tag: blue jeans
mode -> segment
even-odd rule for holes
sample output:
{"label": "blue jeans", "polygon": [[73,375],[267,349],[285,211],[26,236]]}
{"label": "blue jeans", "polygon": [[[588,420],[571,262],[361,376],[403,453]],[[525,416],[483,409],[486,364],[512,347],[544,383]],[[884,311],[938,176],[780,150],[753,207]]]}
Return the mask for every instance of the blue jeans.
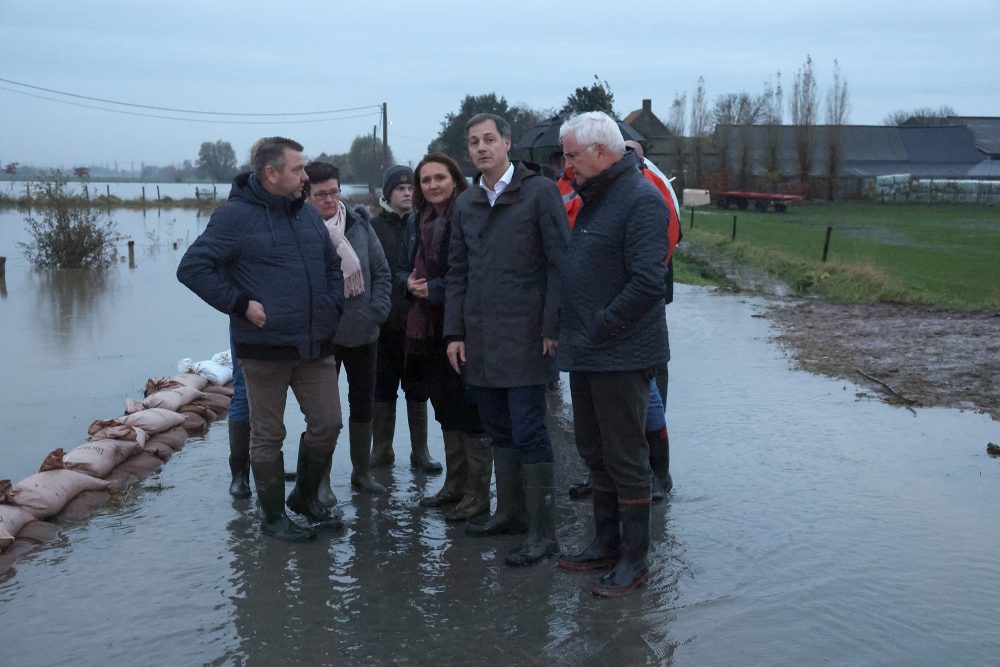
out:
{"label": "blue jeans", "polygon": [[664,407],[657,384],[655,379],[650,382],[649,401],[647,410],[645,430],[648,432],[653,431],[659,431],[666,426]]}
{"label": "blue jeans", "polygon": [[238,359],[235,353],[235,348],[230,340],[231,344],[231,357],[233,365],[233,394],[229,411],[228,418],[229,422],[248,422],[250,418],[245,379]]}
{"label": "blue jeans", "polygon": [[544,384],[519,387],[499,388],[470,387],[477,403],[479,415],[485,430],[491,436],[494,446],[518,449],[523,464],[550,463],[554,460],[552,448],[545,423],[546,409],[546,388]]}

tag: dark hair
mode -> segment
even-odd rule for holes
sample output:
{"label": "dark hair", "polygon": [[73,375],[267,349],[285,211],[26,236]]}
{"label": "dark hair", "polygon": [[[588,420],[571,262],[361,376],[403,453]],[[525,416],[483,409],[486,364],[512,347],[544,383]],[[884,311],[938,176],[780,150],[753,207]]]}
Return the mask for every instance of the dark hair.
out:
{"label": "dark hair", "polygon": [[502,139],[511,140],[511,128],[509,122],[505,119],[495,114],[489,113],[479,113],[474,116],[466,123],[465,130],[465,136],[467,140],[469,132],[472,127],[488,120],[494,121],[496,127]]}
{"label": "dark hair", "polygon": [[294,140],[283,137],[265,137],[256,141],[251,150],[251,166],[254,173],[260,178],[268,165],[280,171],[284,165],[284,154],[286,149],[302,152],[304,147]]}
{"label": "dark hair", "polygon": [[415,186],[412,199],[414,211],[419,213],[426,203],[420,185],[420,174],[423,167],[429,163],[435,162],[444,165],[448,170],[455,184],[455,190],[452,197],[457,197],[458,194],[468,188],[468,183],[463,175],[457,162],[449,156],[442,153],[432,153],[425,156],[416,167],[414,171],[414,176]]}
{"label": "dark hair", "polygon": [[321,183],[332,179],[336,179],[339,187],[340,181],[340,169],[331,163],[321,162],[311,162],[304,168],[309,180],[307,193],[311,191],[311,186],[317,183]]}

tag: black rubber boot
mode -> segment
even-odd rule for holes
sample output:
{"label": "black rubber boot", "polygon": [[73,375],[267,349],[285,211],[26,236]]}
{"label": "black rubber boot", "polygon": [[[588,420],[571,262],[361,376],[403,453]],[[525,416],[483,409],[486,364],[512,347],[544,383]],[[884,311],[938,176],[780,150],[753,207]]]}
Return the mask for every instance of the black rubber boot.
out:
{"label": "black rubber boot", "polygon": [[424,507],[434,508],[456,503],[464,498],[468,472],[463,433],[459,431],[444,431],[443,436],[446,462],[445,479],[442,487],[436,494],[420,499],[419,504]]}
{"label": "black rubber boot", "polygon": [[407,415],[411,441],[411,453],[410,458],[411,466],[422,472],[431,473],[439,473],[443,469],[441,463],[431,458],[428,450],[427,441],[428,415],[426,401],[411,401],[406,401],[407,409]]}
{"label": "black rubber boot", "polygon": [[558,545],[555,539],[554,475],[552,462],[521,465],[524,486],[528,529],[526,541],[506,555],[505,562],[508,566],[519,567],[532,565],[558,552]]}
{"label": "black rubber boot", "polygon": [[332,457],[333,452],[316,452],[305,449],[300,445],[297,462],[297,478],[295,486],[286,501],[286,507],[303,516],[314,529],[336,531],[343,529],[344,525],[340,518],[334,515],[320,502],[317,492],[321,484],[323,476]]}
{"label": "black rubber boot", "polygon": [[673,485],[669,470],[669,437],[665,427],[659,431],[651,431],[646,433],[646,438],[650,451],[650,464],[652,471],[651,490],[652,488],[651,498],[653,502],[663,501],[671,491]]}
{"label": "black rubber boot", "polygon": [[395,458],[393,447],[396,413],[396,402],[384,402],[378,401],[373,404],[372,414],[373,418],[372,425],[372,445],[370,463],[372,468],[390,467],[394,464]]}
{"label": "black rubber boot", "polygon": [[246,421],[229,421],[229,441],[230,451],[229,462],[232,478],[228,493],[235,498],[248,498],[252,496],[249,484],[250,465],[249,460],[250,434],[250,423]]}
{"label": "black rubber boot", "polygon": [[620,597],[630,593],[648,580],[650,573],[647,561],[647,554],[649,546],[650,522],[650,505],[648,500],[640,504],[627,504],[619,507],[619,512],[622,517],[621,557],[612,570],[598,579],[591,589],[594,595],[605,597]]}
{"label": "black rubber boot", "polygon": [[251,462],[255,484],[257,489],[258,501],[262,514],[261,528],[263,533],[279,539],[291,542],[303,542],[315,539],[316,535],[312,529],[298,525],[287,516],[284,506],[284,471],[283,458],[279,456],[278,460],[266,462]]}
{"label": "black rubber boot", "polygon": [[465,530],[466,535],[476,537],[510,534],[524,534],[527,530],[524,490],[521,469],[520,453],[517,449],[504,447],[495,447],[493,451],[497,493],[497,508],[494,515],[482,523],[470,523]]}
{"label": "black rubber boot", "polygon": [[593,508],[595,527],[595,536],[592,542],[582,551],[576,554],[562,554],[556,563],[560,568],[577,571],[612,568],[620,557],[620,530],[617,497],[617,493],[593,489]]}
{"label": "black rubber boot", "polygon": [[[338,501],[331,487],[330,477],[332,465],[332,452],[327,459],[317,492],[317,499],[326,507],[331,508],[337,505]],[[335,515],[339,514],[339,511],[334,511]]]}
{"label": "black rubber boot", "polygon": [[592,492],[590,471],[588,471],[587,476],[585,480],[569,487],[568,494],[572,499],[583,499],[589,497]]}
{"label": "black rubber boot", "polygon": [[468,471],[464,496],[455,507],[445,515],[445,520],[451,522],[464,521],[490,513],[490,484],[493,468],[493,449],[491,439],[485,435],[475,435],[463,434],[463,440]]}
{"label": "black rubber boot", "polygon": [[370,456],[372,440],[372,423],[349,421],[348,425],[350,446],[350,455],[353,468],[351,478],[351,485],[361,491],[376,494],[387,494],[387,488],[372,478],[370,474]]}

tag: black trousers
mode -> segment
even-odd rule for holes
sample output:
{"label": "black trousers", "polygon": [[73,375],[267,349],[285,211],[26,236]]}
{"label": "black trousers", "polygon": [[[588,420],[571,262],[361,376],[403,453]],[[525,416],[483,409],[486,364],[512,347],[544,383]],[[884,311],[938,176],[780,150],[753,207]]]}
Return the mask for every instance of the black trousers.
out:
{"label": "black trousers", "polygon": [[382,330],[377,342],[376,375],[374,397],[374,401],[395,403],[397,399],[397,391],[401,386],[407,401],[427,401],[428,397],[409,385],[405,376],[405,332],[401,330]]}
{"label": "black trousers", "polygon": [[353,347],[341,346],[334,347],[338,376],[342,365],[345,369],[348,383],[349,421],[361,423],[367,423],[372,421],[372,413],[376,364],[376,342],[371,344]]}
{"label": "black trousers", "polygon": [[440,424],[443,431],[460,431],[472,435],[480,435],[484,433],[476,406],[461,379],[451,366],[447,358],[446,349],[443,345],[433,346],[423,353],[406,355],[405,380],[407,387],[419,395],[424,395],[428,397],[434,409],[435,418]]}

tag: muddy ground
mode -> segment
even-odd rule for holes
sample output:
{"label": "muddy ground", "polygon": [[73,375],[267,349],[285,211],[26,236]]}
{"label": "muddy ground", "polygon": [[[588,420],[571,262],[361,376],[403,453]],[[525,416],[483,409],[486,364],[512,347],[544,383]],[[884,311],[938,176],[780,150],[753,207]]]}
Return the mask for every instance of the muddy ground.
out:
{"label": "muddy ground", "polygon": [[967,311],[894,303],[856,304],[837,304],[814,298],[801,299],[790,296],[792,290],[759,271],[735,263],[699,247],[690,247],[687,251],[726,275],[730,283],[720,289],[766,294],[776,298],[765,315],[776,324],[776,338],[799,368],[847,380],[868,388],[867,393],[894,404],[913,406],[934,406],[964,409],[988,414],[1000,422],[1000,312]]}

